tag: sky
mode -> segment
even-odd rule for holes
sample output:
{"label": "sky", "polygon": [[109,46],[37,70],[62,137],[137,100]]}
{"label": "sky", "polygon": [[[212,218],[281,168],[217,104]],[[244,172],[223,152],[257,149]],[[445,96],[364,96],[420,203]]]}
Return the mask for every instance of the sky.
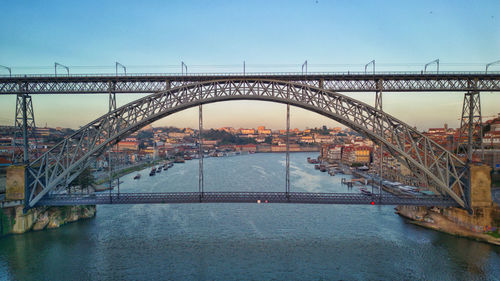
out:
{"label": "sky", "polygon": [[[244,60],[247,72],[300,71],[303,61],[308,60],[308,71],[363,71],[365,64],[374,59],[378,71],[420,71],[425,63],[440,58],[440,71],[484,70],[485,64],[500,59],[500,1],[334,1],[316,0],[288,1],[17,1],[0,0],[0,65],[12,67],[13,74],[53,73],[54,61],[69,66],[71,73],[114,73],[116,61],[126,66],[128,73],[179,73],[182,60],[191,72],[241,72]],[[384,111],[418,128],[441,127],[446,123],[451,127],[458,127],[464,93],[384,93]],[[78,128],[106,113],[108,99],[106,95],[32,96],[37,126]],[[234,101],[204,105],[204,127],[256,127],[262,125],[275,129],[285,127],[285,105],[266,102]],[[339,126],[336,122],[302,109],[292,107],[291,127],[300,129],[325,125],[330,127]],[[156,122],[157,126],[197,127],[198,111],[194,108],[174,114]],[[14,125],[15,96],[0,96],[0,125]],[[483,116],[496,115],[500,110],[500,93],[483,92],[481,96]],[[348,93],[348,95],[374,105],[374,93]],[[138,95],[118,95],[117,100],[119,106],[138,98]],[[489,69],[500,72],[500,64]],[[0,68],[0,75],[8,73]]]}

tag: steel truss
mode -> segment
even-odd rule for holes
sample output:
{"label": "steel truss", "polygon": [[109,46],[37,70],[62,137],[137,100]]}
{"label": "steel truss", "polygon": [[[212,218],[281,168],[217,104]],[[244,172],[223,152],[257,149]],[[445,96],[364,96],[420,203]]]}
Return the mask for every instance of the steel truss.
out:
{"label": "steel truss", "polygon": [[376,195],[368,195],[353,193],[306,193],[292,192],[288,193],[284,192],[204,192],[202,197],[201,192],[172,192],[170,193],[125,193],[108,195],[104,194],[80,195],[74,194],[52,195],[46,196],[36,204],[39,206],[91,205],[102,204],[160,204],[183,203],[292,203],[315,204],[353,204],[402,205],[435,206],[458,206],[456,201],[437,196],[403,197],[391,195],[386,195],[382,196]]}
{"label": "steel truss", "polygon": [[[290,73],[286,74],[274,73],[263,73],[261,74],[247,74],[243,76],[248,79],[270,79],[302,84],[338,92],[370,92],[382,89],[386,92],[427,91],[500,91],[500,74],[462,73],[442,73],[438,74],[396,73],[370,75],[366,74],[302,74]],[[78,75],[61,77],[45,76],[11,77],[0,77],[0,94],[16,94],[25,92],[24,86],[30,94],[84,94],[107,93],[113,92],[118,93],[154,93],[186,85],[219,79],[237,80],[243,78],[241,74],[223,74],[153,75],[139,74],[137,75],[112,75],[106,76]]]}
{"label": "steel truss", "polygon": [[129,134],[157,120],[176,112],[202,104],[232,100],[258,100],[276,102],[300,107],[323,115],[347,126],[382,144],[388,151],[408,166],[428,188],[446,197],[450,197],[461,206],[465,208],[469,207],[467,198],[464,194],[466,190],[465,178],[466,174],[465,163],[454,155],[413,128],[392,116],[367,104],[341,94],[302,84],[276,80],[239,78],[241,79],[222,79],[187,85],[150,95],[127,104],[91,122],[52,148],[30,164],[27,206],[32,207],[46,195],[66,186],[82,171],[86,163]]}
{"label": "steel truss", "polygon": [[482,132],[482,121],[480,97],[480,93],[477,91],[473,91],[465,93],[464,98],[461,122],[458,141],[457,152],[459,154],[464,153],[467,157],[468,161],[472,161],[473,149],[482,148],[483,144]]}
{"label": "steel truss", "polygon": [[[15,131],[13,143],[14,144],[13,163],[21,163],[28,164],[30,160],[33,160],[37,158],[37,148],[36,127],[34,114],[32,101],[32,97],[27,94],[18,94],[16,100]],[[29,144],[29,138],[33,143],[32,147]],[[22,137],[22,143],[18,142]]]}

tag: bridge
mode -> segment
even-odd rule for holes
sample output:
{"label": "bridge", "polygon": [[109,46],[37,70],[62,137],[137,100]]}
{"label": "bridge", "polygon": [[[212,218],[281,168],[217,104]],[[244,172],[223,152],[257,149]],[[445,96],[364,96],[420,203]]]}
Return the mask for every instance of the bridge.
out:
{"label": "bridge", "polygon": [[[0,95],[17,94],[18,104],[16,123],[23,133],[24,141],[24,162],[27,166],[26,173],[25,204],[27,208],[44,205],[155,203],[222,202],[254,202],[258,200],[279,203],[368,204],[372,203],[387,204],[458,206],[470,210],[470,193],[469,164],[472,158],[472,150],[480,141],[481,134],[480,91],[500,92],[500,73],[460,72],[421,73],[415,72],[349,73],[314,73],[184,74],[52,75],[24,75],[0,77]],[[229,100],[257,100],[281,103],[287,105],[287,148],[285,193],[208,193],[203,191],[203,155],[200,148],[199,189],[197,193],[137,194],[114,194],[107,196],[98,194],[88,197],[70,194],[60,194],[89,164],[127,135],[159,119],[190,107],[199,107],[199,132],[203,131],[202,105]],[[423,187],[433,191],[438,197],[415,197],[409,198],[378,194],[369,198],[362,194],[315,194],[295,193],[290,190],[289,175],[289,112],[290,104],[325,116],[355,130],[374,141],[380,147],[381,159],[383,150],[387,151],[412,171]],[[411,126],[382,111],[382,92],[433,92],[437,91],[465,92],[460,135],[460,140],[468,140],[461,145],[465,160],[426,137]],[[27,145],[27,133],[31,121],[34,128],[34,117],[29,119],[32,94],[109,94],[109,112],[86,125],[42,155],[30,160]],[[375,92],[375,107],[359,101],[338,92]],[[144,93],[149,95],[117,108],[115,95],[121,93]],[[202,147],[202,133],[197,144]],[[382,174],[382,161],[380,161],[380,174]]]}
{"label": "bridge", "polygon": [[64,75],[26,75],[0,76],[0,94],[17,94],[21,93],[38,94],[88,94],[129,93],[154,93],[189,84],[222,79],[230,80],[235,79],[245,79],[254,80],[261,79],[293,82],[337,92],[372,92],[376,91],[393,92],[421,92],[452,91],[456,92],[473,91],[500,91],[500,72],[491,72],[487,74],[483,72],[442,72],[436,73],[404,72],[379,72],[372,74],[349,72],[342,72],[338,73],[309,73],[305,74],[295,73],[209,73],[187,74],[140,74]]}
{"label": "bridge", "polygon": [[50,195],[46,196],[37,203],[37,206],[95,205],[110,204],[163,204],[186,203],[283,203],[310,204],[338,204],[361,205],[407,205],[430,206],[455,207],[459,206],[457,202],[451,199],[447,199],[440,196],[405,196],[383,195],[375,194],[369,195],[354,193],[334,193],[282,192],[175,192],[168,193],[125,193],[93,194],[89,195],[69,194]]}

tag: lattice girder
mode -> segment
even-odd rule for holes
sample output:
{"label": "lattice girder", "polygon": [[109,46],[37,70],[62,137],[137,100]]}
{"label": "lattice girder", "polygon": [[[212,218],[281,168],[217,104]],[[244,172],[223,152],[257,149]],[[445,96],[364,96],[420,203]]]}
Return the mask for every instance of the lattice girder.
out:
{"label": "lattice girder", "polygon": [[496,73],[486,74],[477,72],[463,73],[446,73],[434,74],[412,73],[392,73],[371,75],[353,74],[315,74],[299,75],[295,73],[275,73],[247,74],[243,76],[239,74],[203,74],[181,75],[169,74],[147,75],[119,75],[115,76],[97,75],[52,76],[0,77],[0,94],[17,94],[27,92],[31,94],[90,94],[114,92],[119,93],[153,93],[187,85],[222,79],[234,80],[241,79],[248,79],[257,80],[261,79],[276,80],[316,87],[338,92],[373,92],[381,89],[385,92],[428,91],[450,91],[454,92],[477,91],[500,91],[500,74]]}

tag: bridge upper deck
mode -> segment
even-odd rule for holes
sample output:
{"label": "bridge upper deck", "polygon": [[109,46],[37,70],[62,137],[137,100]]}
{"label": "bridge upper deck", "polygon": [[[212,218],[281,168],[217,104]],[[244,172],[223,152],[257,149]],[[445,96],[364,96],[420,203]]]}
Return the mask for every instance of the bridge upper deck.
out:
{"label": "bridge upper deck", "polygon": [[500,72],[441,72],[437,73],[407,72],[379,72],[370,74],[353,72],[315,73],[264,73],[212,73],[168,74],[143,73],[135,74],[82,74],[60,75],[24,75],[0,76],[0,94],[16,94],[20,93],[41,94],[74,94],[125,93],[153,93],[188,84],[214,80],[277,80],[298,83],[339,92],[365,92],[374,91],[395,92],[466,91],[500,91]]}

